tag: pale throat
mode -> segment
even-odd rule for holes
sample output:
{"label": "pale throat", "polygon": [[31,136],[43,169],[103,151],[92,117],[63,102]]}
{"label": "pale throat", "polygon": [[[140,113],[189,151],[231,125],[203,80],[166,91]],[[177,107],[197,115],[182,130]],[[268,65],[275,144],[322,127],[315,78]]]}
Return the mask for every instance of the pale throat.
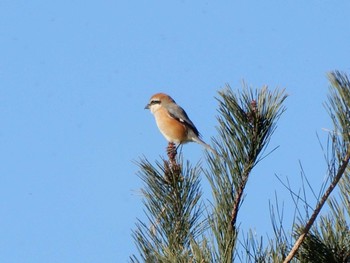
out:
{"label": "pale throat", "polygon": [[156,113],[154,112],[156,112],[160,109],[160,105],[152,105],[150,108],[151,113],[154,114]]}

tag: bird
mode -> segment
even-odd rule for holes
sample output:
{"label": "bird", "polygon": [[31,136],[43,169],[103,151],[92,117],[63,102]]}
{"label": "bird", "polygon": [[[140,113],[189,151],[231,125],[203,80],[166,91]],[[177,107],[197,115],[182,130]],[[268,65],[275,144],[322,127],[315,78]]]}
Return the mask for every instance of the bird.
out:
{"label": "bird", "polygon": [[158,127],[160,131],[169,143],[173,143],[179,146],[188,142],[195,142],[203,146],[207,149],[211,151],[216,155],[216,151],[209,145],[202,140],[200,134],[198,130],[194,124],[190,119],[184,109],[177,104],[172,97],[164,93],[157,93],[150,98],[149,102],[145,107],[145,109],[149,109],[154,116]]}

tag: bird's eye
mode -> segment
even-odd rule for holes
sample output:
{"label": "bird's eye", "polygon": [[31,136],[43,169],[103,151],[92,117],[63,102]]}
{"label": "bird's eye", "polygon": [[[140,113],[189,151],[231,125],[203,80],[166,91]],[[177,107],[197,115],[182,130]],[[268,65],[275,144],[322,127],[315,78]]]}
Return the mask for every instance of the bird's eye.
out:
{"label": "bird's eye", "polygon": [[149,103],[152,105],[156,104],[160,104],[160,100],[153,100]]}

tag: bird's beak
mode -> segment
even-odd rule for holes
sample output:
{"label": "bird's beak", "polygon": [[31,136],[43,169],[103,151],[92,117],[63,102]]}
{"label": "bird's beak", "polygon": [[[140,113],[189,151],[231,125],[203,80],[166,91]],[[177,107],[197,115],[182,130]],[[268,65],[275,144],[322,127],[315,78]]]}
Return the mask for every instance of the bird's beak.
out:
{"label": "bird's beak", "polygon": [[144,109],[149,109],[151,107],[149,106],[151,105],[147,104]]}

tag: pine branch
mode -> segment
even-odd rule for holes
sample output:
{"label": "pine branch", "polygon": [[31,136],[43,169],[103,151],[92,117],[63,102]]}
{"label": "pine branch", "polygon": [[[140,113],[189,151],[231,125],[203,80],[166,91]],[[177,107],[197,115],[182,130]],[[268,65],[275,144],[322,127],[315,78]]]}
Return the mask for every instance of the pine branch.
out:
{"label": "pine branch", "polygon": [[311,227],[314,223],[323,206],[343,175],[348,165],[350,157],[350,153],[349,149],[341,165],[338,170],[338,171],[331,184],[326,191],[317,205],[313,213],[303,229],[302,232],[299,237],[296,241],[291,250],[283,262],[286,263],[290,262],[293,257],[294,257],[305,238],[309,231]]}
{"label": "pine branch", "polygon": [[[198,247],[203,248],[203,254],[206,250],[198,239],[202,237],[203,231],[207,228],[202,216],[203,210],[201,202],[201,197],[202,193],[200,188],[199,171],[200,173],[199,165],[191,167],[188,162],[185,166],[180,159],[176,157],[176,149],[173,145],[169,145],[167,149],[169,160],[163,160],[163,164],[158,163],[156,168],[146,159],[140,161],[138,164],[141,170],[139,174],[140,178],[144,181],[145,185],[141,190],[144,197],[145,210],[149,223],[138,221],[136,230],[133,233],[134,239],[144,262],[188,262],[195,261],[199,258],[204,258]],[[135,255],[130,259],[134,262],[138,262],[137,257]]]}
{"label": "pine branch", "polygon": [[[350,237],[349,222],[346,221],[350,219],[344,214],[344,210],[350,209],[343,201],[340,205],[335,197],[328,199],[328,203],[331,209],[327,216],[321,216],[320,221],[317,225],[311,228],[309,233],[306,237],[297,255],[298,260],[304,262],[317,263],[346,262],[350,262]],[[338,185],[350,187],[349,181],[347,181],[347,177],[345,173]],[[344,194],[340,193],[341,197]]]}
{"label": "pine branch", "polygon": [[248,167],[253,167],[253,164],[250,164],[244,171],[243,175],[242,176],[242,181],[239,186],[237,190],[236,189],[236,194],[234,199],[232,211],[230,224],[233,229],[235,228],[238,214],[239,208],[242,201],[243,196],[245,187],[247,183],[251,169],[251,168]]}
{"label": "pine branch", "polygon": [[234,248],[236,243],[237,233],[237,219],[240,207],[243,201],[245,187],[247,183],[252,170],[258,162],[264,158],[264,152],[276,127],[276,122],[285,109],[282,105],[287,96],[281,91],[270,92],[267,87],[255,91],[245,86],[242,91],[234,93],[228,85],[227,88],[219,93],[219,114],[218,118],[219,126],[218,128],[219,138],[213,139],[216,152],[218,152],[219,158],[208,155],[209,168],[211,172],[205,172],[212,189],[214,200],[214,209],[213,214],[209,219],[213,233],[216,239],[218,251],[217,256],[217,261],[222,262],[232,262],[234,255]]}
{"label": "pine branch", "polygon": [[[334,153],[339,161],[339,166],[335,175],[332,173],[333,169],[329,169],[330,175],[332,178],[331,184],[321,198],[311,216],[305,225],[287,257],[285,258],[284,263],[290,262],[291,260],[296,254],[310,230],[325,203],[343,175],[348,167],[350,156],[350,82],[347,76],[337,71],[328,74],[331,85],[327,108],[334,125],[334,131],[332,135],[332,140]],[[329,167],[333,167],[333,164],[328,164]]]}

